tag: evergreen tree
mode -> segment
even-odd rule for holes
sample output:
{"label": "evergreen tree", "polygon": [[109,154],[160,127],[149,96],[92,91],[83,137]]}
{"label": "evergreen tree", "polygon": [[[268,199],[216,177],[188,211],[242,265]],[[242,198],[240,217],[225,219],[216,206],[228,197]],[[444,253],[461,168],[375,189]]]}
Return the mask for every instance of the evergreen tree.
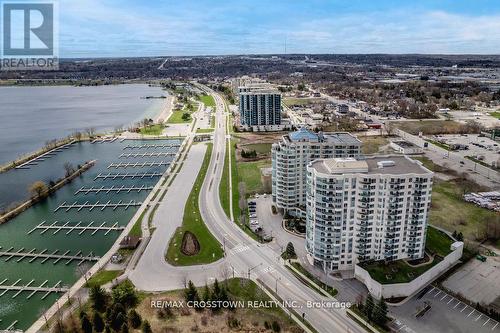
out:
{"label": "evergreen tree", "polygon": [[93,317],[93,327],[95,332],[102,332],[104,329],[105,324],[101,316],[98,312],[94,312]]}
{"label": "evergreen tree", "polygon": [[212,296],[212,300],[213,300],[217,301],[221,299],[220,298],[221,289],[217,279],[215,279],[213,289]]}
{"label": "evergreen tree", "polygon": [[150,325],[148,321],[145,320],[142,325],[142,333],[153,333]]}
{"label": "evergreen tree", "polygon": [[379,300],[379,301],[376,307],[373,312],[373,320],[378,324],[381,326],[385,326],[385,325],[387,321],[387,314],[388,310],[387,305],[383,297]]}
{"label": "evergreen tree", "polygon": [[130,310],[128,318],[129,318],[130,326],[131,324],[132,328],[137,329],[141,326],[142,320],[142,319],[138,313],[133,309],[131,310]]}
{"label": "evergreen tree", "polygon": [[375,306],[373,298],[370,293],[369,293],[365,302],[364,308],[364,312],[367,317],[367,318],[371,320],[373,318],[373,314],[374,306]]}
{"label": "evergreen tree", "polygon": [[112,294],[113,302],[122,304],[125,307],[130,308],[135,307],[138,303],[138,297],[134,286],[130,282],[126,281],[113,289]]}
{"label": "evergreen tree", "polygon": [[93,332],[92,325],[90,321],[86,315],[84,315],[81,319],[81,326],[84,333],[91,333]]}
{"label": "evergreen tree", "polygon": [[210,301],[211,297],[211,295],[209,287],[206,284],[204,289],[203,296],[203,301],[206,302]]}
{"label": "evergreen tree", "polygon": [[90,299],[92,304],[92,308],[96,311],[99,312],[103,312],[105,309],[108,297],[107,293],[106,292],[102,287],[98,286],[93,286],[90,291]]}
{"label": "evergreen tree", "polygon": [[194,284],[191,280],[189,280],[187,289],[185,291],[185,296],[186,302],[190,302],[199,301],[199,298],[197,290]]}
{"label": "evergreen tree", "polygon": [[286,252],[287,259],[293,259],[297,257],[292,242],[287,243]]}

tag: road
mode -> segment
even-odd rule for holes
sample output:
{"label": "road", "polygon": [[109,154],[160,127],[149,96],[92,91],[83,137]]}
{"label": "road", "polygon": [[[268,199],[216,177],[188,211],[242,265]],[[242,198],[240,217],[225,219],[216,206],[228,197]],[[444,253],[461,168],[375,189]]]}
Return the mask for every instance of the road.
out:
{"label": "road", "polygon": [[335,301],[335,299],[323,297],[297,280],[284,266],[280,256],[280,247],[277,243],[261,244],[254,241],[226,216],[220,203],[218,190],[222,175],[227,142],[226,127],[226,116],[222,97],[209,90],[216,102],[216,129],[214,133],[213,151],[206,177],[202,186],[199,199],[199,206],[203,219],[214,236],[224,245],[225,257],[214,263],[200,266],[182,267],[171,266],[163,258],[170,237],[160,230],[171,230],[182,221],[182,215],[185,201],[191,187],[190,185],[201,165],[199,161],[201,155],[199,149],[191,150],[183,167],[171,186],[166,198],[160,205],[154,224],[157,228],[147,248],[136,267],[129,276],[133,283],[140,289],[148,291],[170,290],[184,287],[186,279],[192,280],[196,285],[201,286],[215,278],[226,278],[232,275],[259,280],[270,288],[276,291],[283,301],[295,301],[298,306],[295,310],[299,315],[304,314],[305,318],[320,332],[364,332],[364,330],[347,316],[345,309],[333,309],[329,307],[315,308],[306,306],[308,301]]}

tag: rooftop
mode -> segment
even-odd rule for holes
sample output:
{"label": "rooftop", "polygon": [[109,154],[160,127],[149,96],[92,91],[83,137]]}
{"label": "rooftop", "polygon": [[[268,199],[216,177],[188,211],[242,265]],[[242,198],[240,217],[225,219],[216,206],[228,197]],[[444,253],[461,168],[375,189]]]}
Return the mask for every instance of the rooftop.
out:
{"label": "rooftop", "polygon": [[343,132],[331,133],[324,133],[322,132],[316,133],[305,128],[300,128],[298,131],[292,132],[285,136],[285,140],[287,138],[292,142],[325,142],[337,144],[348,145],[360,145],[361,143],[356,137],[348,133]]}
{"label": "rooftop", "polygon": [[330,174],[354,173],[377,174],[399,175],[404,174],[409,174],[428,175],[433,173],[423,166],[420,161],[413,160],[405,156],[397,155],[389,155],[387,156],[373,156],[362,159],[347,158],[319,159],[311,162],[310,166],[321,173]]}

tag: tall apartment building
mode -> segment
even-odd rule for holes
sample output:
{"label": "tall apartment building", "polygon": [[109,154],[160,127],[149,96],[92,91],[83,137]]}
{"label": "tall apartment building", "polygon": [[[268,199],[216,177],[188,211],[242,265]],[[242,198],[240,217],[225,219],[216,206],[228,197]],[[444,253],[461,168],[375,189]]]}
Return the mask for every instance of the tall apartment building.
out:
{"label": "tall apartment building", "polygon": [[309,162],[319,158],[350,157],[357,157],[360,155],[361,143],[357,138],[348,133],[315,133],[302,127],[297,131],[284,135],[280,141],[272,145],[272,197],[277,207],[292,215],[296,216],[305,217],[306,197],[306,168]]}
{"label": "tall apartment building", "polygon": [[240,87],[239,98],[240,124],[244,126],[281,125],[281,94],[278,90],[266,88],[252,88],[252,86]]}
{"label": "tall apartment building", "polygon": [[404,155],[369,157],[363,159],[345,158],[319,159],[310,163],[307,168],[306,249],[311,260],[326,271],[337,270],[353,270],[356,263],[371,260],[394,260],[406,258],[415,259],[424,257],[426,233],[431,196],[433,173],[417,161],[412,160]]}

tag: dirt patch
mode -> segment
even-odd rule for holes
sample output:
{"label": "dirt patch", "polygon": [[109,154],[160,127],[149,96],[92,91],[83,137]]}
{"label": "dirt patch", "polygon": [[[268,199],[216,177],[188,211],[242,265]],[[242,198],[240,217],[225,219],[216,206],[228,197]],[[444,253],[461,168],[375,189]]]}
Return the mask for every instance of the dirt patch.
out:
{"label": "dirt patch", "polygon": [[181,251],[184,255],[191,256],[198,254],[200,251],[200,245],[196,237],[192,232],[186,231],[183,236],[182,242]]}

